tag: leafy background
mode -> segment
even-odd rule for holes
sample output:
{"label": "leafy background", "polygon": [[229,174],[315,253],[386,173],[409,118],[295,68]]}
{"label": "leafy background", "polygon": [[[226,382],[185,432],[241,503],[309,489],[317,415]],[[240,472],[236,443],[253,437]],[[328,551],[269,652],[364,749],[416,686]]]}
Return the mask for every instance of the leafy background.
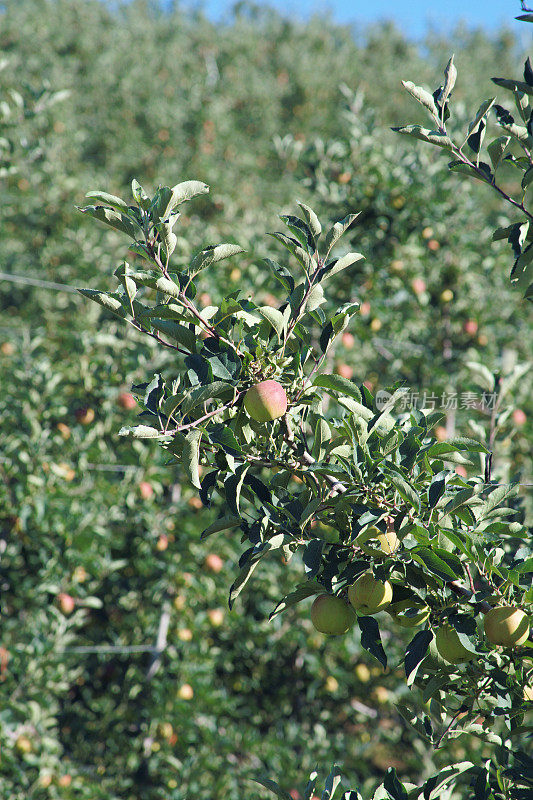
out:
{"label": "leafy background", "polygon": [[[371,29],[356,43],[349,30],[317,19],[303,25],[246,3],[225,26],[214,26],[199,14],[163,13],[155,3],[135,2],[114,11],[100,2],[20,0],[2,5],[0,43],[5,64],[0,74],[2,217],[0,270],[24,281],[0,280],[0,421],[1,627],[0,640],[0,774],[6,797],[101,798],[270,797],[244,778],[260,770],[282,777],[288,791],[319,762],[338,760],[367,789],[392,766],[415,782],[452,760],[489,758],[487,747],[465,737],[431,753],[404,724],[394,706],[408,691],[395,668],[406,644],[396,631],[387,644],[393,665],[385,675],[352,638],[324,641],[300,608],[268,622],[268,613],[299,578],[300,567],[273,559],[229,613],[226,600],[240,546],[223,536],[201,543],[200,532],[209,521],[177,467],[164,467],[165,455],[150,442],[123,442],[116,433],[136,415],[117,406],[118,393],[165,364],[160,352],[66,287],[111,288],[111,275],[123,253],[123,239],[83,218],[75,209],[89,187],[126,195],[132,176],[151,187],[192,178],[209,182],[212,193],[194,200],[181,224],[176,255],[186,263],[192,253],[209,242],[236,241],[248,251],[238,266],[226,261],[204,279],[205,304],[240,286],[274,306],[276,289],[260,258],[278,251],[264,233],[280,228],[276,215],[302,200],[331,222],[354,210],[363,212],[346,239],[346,248],[362,251],[367,258],[332,284],[332,302],[358,299],[364,306],[328,366],[380,388],[400,379],[418,392],[482,391],[483,369],[507,371],[530,358],[532,339],[527,306],[509,286],[510,255],[502,243],[490,244],[492,228],[509,223],[505,212],[479,185],[460,182],[437,155],[397,139],[388,126],[413,119],[413,106],[399,85],[400,76],[431,86],[453,48],[460,76],[453,100],[466,114],[491,92],[486,76],[516,74],[524,57],[512,35],[457,30],[451,42],[432,36],[418,49],[390,26]],[[499,433],[494,472],[503,481],[520,470],[522,483],[533,483],[530,456],[533,412],[530,377],[524,372],[507,398],[509,414]],[[487,415],[461,408],[447,426],[470,436],[487,430]],[[169,613],[168,646],[157,664],[150,649]],[[57,605],[61,591],[76,598],[75,612],[67,616]],[[83,425],[75,413],[88,406],[95,420]],[[211,552],[223,559],[218,573],[205,560]],[[141,496],[143,481],[154,489],[151,498]]]}

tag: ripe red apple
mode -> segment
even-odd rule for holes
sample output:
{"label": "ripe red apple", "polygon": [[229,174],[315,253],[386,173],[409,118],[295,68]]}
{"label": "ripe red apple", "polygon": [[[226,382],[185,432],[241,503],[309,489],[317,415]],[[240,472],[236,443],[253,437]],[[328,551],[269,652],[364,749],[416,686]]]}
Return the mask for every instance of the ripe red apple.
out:
{"label": "ripe red apple", "polygon": [[471,652],[463,646],[455,629],[450,624],[445,624],[437,629],[435,636],[436,647],[440,656],[448,662],[454,664],[465,663],[475,658],[475,654]]}
{"label": "ripe red apple", "polygon": [[354,624],[356,617],[355,612],[348,602],[341,597],[332,595],[323,594],[316,597],[311,608],[311,619],[314,626],[318,631],[330,635],[338,635],[346,633],[350,627]]}
{"label": "ripe red apple", "polygon": [[512,647],[520,645],[526,642],[529,635],[530,627],[528,615],[520,609],[514,606],[506,605],[493,608],[485,614],[484,623],[485,634],[490,642],[495,645],[501,645],[505,647]]}
{"label": "ripe red apple", "polygon": [[193,496],[188,499],[187,503],[190,508],[195,510],[199,510],[203,508],[203,504],[201,500],[198,496]]}
{"label": "ripe red apple", "polygon": [[512,414],[513,420],[516,425],[521,426],[525,424],[527,420],[527,417],[525,413],[522,409],[515,409]]}
{"label": "ripe red apple", "polygon": [[94,421],[95,417],[95,413],[93,409],[87,406],[82,406],[84,407],[77,408],[74,413],[77,422],[83,425],[89,425]]}
{"label": "ripe red apple", "polygon": [[476,335],[478,330],[478,323],[474,320],[467,320],[463,325],[463,329],[465,333],[472,337]]}
{"label": "ripe red apple", "polygon": [[425,281],[421,278],[414,278],[411,283],[413,290],[417,295],[421,294],[425,292],[427,287]]}
{"label": "ripe red apple", "polygon": [[120,407],[125,410],[132,410],[137,407],[137,402],[132,394],[127,392],[120,392],[117,398],[117,402]]}
{"label": "ripe red apple", "polygon": [[353,376],[354,371],[353,368],[345,363],[337,363],[334,370],[336,374],[348,380],[350,380]]}
{"label": "ripe red apple", "polygon": [[343,346],[347,349],[352,349],[355,344],[355,338],[353,334],[347,331],[342,333],[341,339]]}
{"label": "ripe red apple", "polygon": [[3,342],[0,346],[0,351],[3,355],[10,356],[14,354],[15,350],[15,349],[14,345],[10,342]]}
{"label": "ripe red apple", "polygon": [[365,301],[361,304],[360,308],[360,312],[362,316],[367,316],[370,314],[371,306],[369,302]]}
{"label": "ripe red apple", "polygon": [[139,484],[139,489],[141,496],[144,500],[148,500],[153,496],[154,492],[152,485],[146,481],[141,481]]}
{"label": "ripe red apple", "polygon": [[468,477],[467,476],[467,472],[466,468],[462,465],[457,465],[455,468],[455,473],[464,478]]}
{"label": "ripe red apple", "polygon": [[75,605],[75,600],[72,596],[67,593],[62,592],[58,594],[57,599],[60,608],[62,612],[66,615],[70,615],[74,611]]}
{"label": "ripe red apple", "polygon": [[215,608],[213,609],[209,609],[207,613],[208,618],[211,624],[215,627],[219,627],[223,624],[224,618],[224,610],[221,608]]}
{"label": "ripe red apple", "polygon": [[360,576],[353,585],[349,587],[348,592],[349,601],[356,610],[363,615],[371,615],[385,609],[391,602],[393,593],[391,584],[387,581],[383,582],[377,579],[369,572]]}
{"label": "ripe red apple", "polygon": [[59,777],[58,781],[58,785],[63,788],[66,788],[70,786],[72,782],[72,777],[70,774],[66,774]]}
{"label": "ripe red apple", "polygon": [[70,438],[71,434],[71,430],[69,426],[64,423],[60,422],[57,425],[57,429],[61,434],[64,439],[67,440]]}
{"label": "ripe red apple", "polygon": [[447,432],[445,427],[443,426],[437,426],[434,430],[434,435],[438,442],[442,442],[446,440],[447,438]]}
{"label": "ripe red apple", "polygon": [[157,542],[156,547],[158,551],[164,551],[168,548],[169,540],[168,536],[165,534],[161,534],[158,538]]}
{"label": "ripe red apple", "polygon": [[249,388],[245,394],[244,403],[244,407],[251,418],[258,422],[264,423],[280,417],[286,412],[287,406],[287,396],[281,384],[274,380],[265,380]]}
{"label": "ripe red apple", "polygon": [[434,252],[438,250],[440,248],[440,244],[438,240],[432,238],[428,241],[427,245],[429,250]]}
{"label": "ripe red apple", "polygon": [[208,570],[214,573],[219,573],[223,569],[224,563],[223,559],[219,555],[214,553],[207,554],[205,561],[205,565]]}

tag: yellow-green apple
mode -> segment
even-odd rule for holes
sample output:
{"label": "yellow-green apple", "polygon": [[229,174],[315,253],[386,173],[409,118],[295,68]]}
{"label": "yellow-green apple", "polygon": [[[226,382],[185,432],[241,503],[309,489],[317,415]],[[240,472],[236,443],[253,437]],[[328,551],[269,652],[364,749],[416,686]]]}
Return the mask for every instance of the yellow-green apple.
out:
{"label": "yellow-green apple", "polygon": [[245,394],[244,403],[244,407],[251,418],[258,422],[268,422],[282,416],[286,412],[287,406],[287,397],[285,391],[279,382],[272,380],[265,380],[249,388]]}
{"label": "yellow-green apple", "polygon": [[323,594],[316,597],[311,608],[311,619],[315,628],[322,633],[330,635],[338,635],[346,633],[354,623],[356,618],[355,611],[348,602],[341,597],[327,594]]}
{"label": "yellow-green apple", "polygon": [[444,624],[437,629],[435,636],[435,641],[438,652],[443,658],[450,663],[455,664],[465,663],[473,659],[476,655],[463,646],[456,630],[450,624]]}
{"label": "yellow-green apple", "polygon": [[387,555],[391,555],[398,549],[400,542],[395,531],[391,528],[385,533],[375,526],[371,526],[356,537],[357,544],[363,552],[376,558],[382,558]]}
{"label": "yellow-green apple", "polygon": [[389,605],[387,611],[391,616],[400,626],[408,628],[417,626],[422,624],[428,619],[430,612],[429,607],[422,601],[414,599],[405,599]]}
{"label": "yellow-green apple", "polygon": [[487,638],[493,645],[501,645],[505,647],[513,647],[525,643],[529,635],[530,625],[528,616],[524,611],[514,606],[506,605],[493,608],[485,614],[484,621],[484,630]]}
{"label": "yellow-green apple", "polygon": [[387,581],[383,582],[377,579],[369,572],[360,576],[353,585],[349,587],[348,592],[349,600],[355,610],[364,615],[372,615],[388,607],[392,599],[392,585]]}

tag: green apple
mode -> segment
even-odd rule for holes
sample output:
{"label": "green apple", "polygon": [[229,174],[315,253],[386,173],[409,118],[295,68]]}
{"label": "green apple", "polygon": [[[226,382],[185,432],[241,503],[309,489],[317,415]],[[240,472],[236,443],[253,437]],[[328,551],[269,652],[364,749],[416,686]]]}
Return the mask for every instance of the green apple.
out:
{"label": "green apple", "polygon": [[475,658],[475,654],[466,649],[460,641],[457,631],[450,624],[445,624],[437,629],[435,636],[436,648],[443,659],[453,664],[462,664]]}
{"label": "green apple", "polygon": [[392,585],[387,581],[383,582],[377,579],[369,572],[360,576],[353,585],[348,588],[348,598],[355,610],[364,615],[372,615],[388,607],[392,599]]}
{"label": "green apple", "polygon": [[393,554],[399,548],[400,542],[394,530],[390,530],[385,533],[375,526],[370,526],[356,538],[356,543],[365,554],[373,556],[375,558],[383,558],[384,556]]}
{"label": "green apple", "polygon": [[284,415],[287,408],[287,396],[281,384],[274,380],[265,380],[249,388],[245,394],[244,403],[244,407],[251,418],[258,422],[268,422]]}
{"label": "green apple", "polygon": [[415,627],[424,623],[429,618],[430,610],[426,604],[419,600],[413,599],[406,599],[389,605],[387,611],[391,616],[400,626],[408,628]]}
{"label": "green apple", "polygon": [[505,647],[513,647],[525,643],[529,635],[530,627],[528,615],[520,609],[513,606],[497,606],[486,613],[484,620],[484,628],[487,639],[494,645],[501,645]]}
{"label": "green apple", "polygon": [[356,618],[355,612],[349,603],[341,597],[327,594],[323,594],[316,597],[311,608],[311,619],[315,628],[322,633],[330,635],[338,635],[346,633],[354,623]]}

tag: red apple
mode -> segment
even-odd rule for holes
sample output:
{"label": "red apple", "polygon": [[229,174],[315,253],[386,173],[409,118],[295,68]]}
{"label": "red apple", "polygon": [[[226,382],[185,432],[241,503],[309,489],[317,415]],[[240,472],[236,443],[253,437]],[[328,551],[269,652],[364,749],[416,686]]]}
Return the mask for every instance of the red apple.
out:
{"label": "red apple", "polygon": [[425,292],[427,287],[425,281],[421,278],[414,278],[411,283],[413,290],[417,295],[421,294]]}
{"label": "red apple", "polygon": [[57,598],[61,611],[66,615],[70,615],[74,610],[75,606],[75,602],[74,598],[70,595],[63,592],[58,594]]}
{"label": "red apple", "polygon": [[251,418],[258,422],[262,423],[271,421],[284,415],[287,408],[287,396],[281,384],[274,380],[265,380],[249,388],[245,394],[244,403],[244,407]]}
{"label": "red apple", "polygon": [[117,402],[120,407],[125,410],[133,410],[138,405],[133,395],[127,392],[120,392],[117,398]]}
{"label": "red apple", "polygon": [[515,409],[512,414],[513,420],[516,425],[521,426],[525,424],[527,420],[527,417],[525,413],[522,409]]}
{"label": "red apple", "polygon": [[144,500],[148,500],[153,496],[154,492],[153,488],[149,482],[145,481],[141,481],[139,484],[139,489],[141,496]]}
{"label": "red apple", "polygon": [[463,329],[466,334],[473,337],[477,334],[478,328],[478,323],[474,320],[468,320],[463,324]]}
{"label": "red apple", "polygon": [[343,346],[347,349],[352,349],[355,344],[355,338],[353,334],[347,331],[342,334],[341,338]]}
{"label": "red apple", "polygon": [[349,380],[353,377],[354,371],[352,367],[345,363],[337,363],[335,366],[335,373],[340,376],[344,378]]}
{"label": "red apple", "polygon": [[93,409],[87,406],[83,406],[76,409],[74,413],[77,422],[83,425],[89,425],[94,421],[95,417],[95,413]]}
{"label": "red apple", "polygon": [[219,573],[223,569],[224,563],[223,559],[219,555],[214,553],[207,554],[205,561],[205,565],[208,570],[214,573]]}

